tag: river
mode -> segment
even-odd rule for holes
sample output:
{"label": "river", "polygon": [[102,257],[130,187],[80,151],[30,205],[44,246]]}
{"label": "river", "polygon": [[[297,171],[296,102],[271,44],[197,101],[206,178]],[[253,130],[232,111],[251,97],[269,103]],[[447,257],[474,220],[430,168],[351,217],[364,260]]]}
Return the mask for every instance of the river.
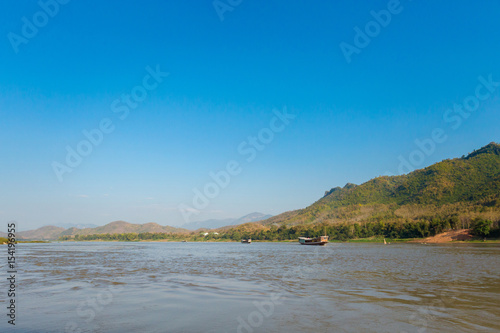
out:
{"label": "river", "polygon": [[[16,324],[14,331],[7,321],[7,290],[2,291],[0,302],[3,311],[0,331],[48,333],[66,332],[354,332],[500,332],[500,246],[484,244],[449,244],[443,245],[352,243],[331,243],[323,247],[302,246],[297,243],[241,243],[111,242],[69,242],[40,244],[19,244],[17,248]],[[7,276],[6,253],[1,263],[3,275]]]}

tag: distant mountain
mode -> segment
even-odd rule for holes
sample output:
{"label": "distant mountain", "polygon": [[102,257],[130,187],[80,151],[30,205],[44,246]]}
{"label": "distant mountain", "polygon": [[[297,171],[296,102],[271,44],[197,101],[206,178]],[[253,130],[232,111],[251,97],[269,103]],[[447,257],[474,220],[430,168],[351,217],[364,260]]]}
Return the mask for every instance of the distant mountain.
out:
{"label": "distant mountain", "polygon": [[215,229],[227,226],[233,225],[237,225],[250,222],[254,222],[264,220],[271,217],[273,215],[258,213],[260,212],[255,212],[236,219],[235,218],[221,219],[211,219],[202,221],[198,221],[192,222],[182,225],[183,228],[191,230],[204,229]]}
{"label": "distant mountain", "polygon": [[66,230],[66,229],[60,227],[52,226],[45,226],[38,229],[18,232],[17,231],[16,235],[18,239],[29,240],[52,240],[57,239],[62,232]]}
{"label": "distant mountain", "polygon": [[[83,235],[94,234],[99,234],[130,233],[143,233],[147,232],[156,233],[178,233],[191,232],[186,229],[167,226],[162,226],[156,223],[134,224],[122,221],[116,221],[99,227],[78,229],[80,228],[72,227],[67,229],[55,226],[45,226],[35,230],[24,231],[16,233],[17,238],[21,240],[56,240],[61,236]],[[0,237],[5,237],[3,233],[0,232]]]}
{"label": "distant mountain", "polygon": [[258,212],[254,212],[246,215],[234,221],[233,225],[237,225],[250,222],[255,222],[267,219],[271,217],[272,217],[272,215],[259,213]]}
{"label": "distant mountain", "polygon": [[124,221],[114,221],[103,226],[92,228],[83,228],[85,229],[72,228],[65,230],[61,232],[60,236],[67,235],[78,235],[101,234],[130,233],[143,233],[147,232],[156,233],[171,233],[190,232],[186,229],[167,226],[162,226],[156,223],[136,224],[129,223]]}
{"label": "distant mountain", "polygon": [[187,223],[182,225],[183,228],[191,230],[204,229],[213,229],[233,224],[233,222],[237,220],[233,218],[230,218],[226,219],[212,219],[199,221],[195,221]]}
{"label": "distant mountain", "polygon": [[467,223],[472,218],[481,214],[490,219],[500,219],[500,145],[493,142],[461,158],[449,159],[405,175],[388,177],[384,176],[373,179],[361,185],[347,184],[344,188],[337,187],[327,191],[323,197],[307,208],[286,212],[261,222],[264,225],[300,225],[305,224],[374,221],[378,222],[391,221],[395,222],[414,221],[421,219],[431,220],[436,217],[450,218],[454,217],[460,219],[461,223]]}
{"label": "distant mountain", "polygon": [[60,224],[55,224],[55,226],[65,228],[65,229],[74,228],[82,229],[87,228],[94,228],[98,227],[98,225],[92,224],[81,224],[63,223],[58,223]]}

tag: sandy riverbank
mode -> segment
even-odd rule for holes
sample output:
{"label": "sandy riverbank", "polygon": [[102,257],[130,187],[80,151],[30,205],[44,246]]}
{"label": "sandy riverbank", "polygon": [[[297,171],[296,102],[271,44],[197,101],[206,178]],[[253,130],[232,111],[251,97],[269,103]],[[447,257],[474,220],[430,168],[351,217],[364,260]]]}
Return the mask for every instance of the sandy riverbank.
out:
{"label": "sandy riverbank", "polygon": [[469,229],[461,229],[459,230],[453,230],[449,231],[433,236],[421,239],[416,239],[410,242],[427,243],[445,243],[455,241],[468,241],[472,240],[476,237],[471,234]]}

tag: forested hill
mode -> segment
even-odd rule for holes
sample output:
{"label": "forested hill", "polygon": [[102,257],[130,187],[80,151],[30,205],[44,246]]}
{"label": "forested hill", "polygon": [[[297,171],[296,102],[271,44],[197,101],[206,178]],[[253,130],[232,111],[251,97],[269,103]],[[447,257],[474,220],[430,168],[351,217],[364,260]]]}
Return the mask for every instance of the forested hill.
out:
{"label": "forested hill", "polygon": [[307,208],[284,213],[263,221],[264,225],[277,224],[297,225],[302,224],[328,222],[393,221],[407,221],[440,217],[456,217],[469,219],[481,214],[488,218],[498,219],[500,215],[500,144],[491,143],[484,147],[460,158],[446,160],[408,174],[399,176],[384,176],[373,179],[361,185],[348,184],[343,188],[338,187],[326,192],[325,196]]}

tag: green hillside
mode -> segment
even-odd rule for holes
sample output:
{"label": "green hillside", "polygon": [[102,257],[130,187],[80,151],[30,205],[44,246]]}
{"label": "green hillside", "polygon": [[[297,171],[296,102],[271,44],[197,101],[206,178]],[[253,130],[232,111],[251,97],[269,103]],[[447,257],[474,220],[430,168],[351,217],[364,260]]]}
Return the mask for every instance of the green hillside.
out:
{"label": "green hillside", "polygon": [[297,225],[314,223],[361,222],[378,221],[405,222],[426,219],[456,217],[466,227],[471,220],[478,216],[495,220],[500,217],[500,145],[495,143],[490,144],[464,157],[444,161],[408,174],[399,176],[384,176],[373,179],[361,185],[348,184],[343,188],[338,187],[326,192],[325,196],[307,208],[278,215],[262,222],[266,225]]}

